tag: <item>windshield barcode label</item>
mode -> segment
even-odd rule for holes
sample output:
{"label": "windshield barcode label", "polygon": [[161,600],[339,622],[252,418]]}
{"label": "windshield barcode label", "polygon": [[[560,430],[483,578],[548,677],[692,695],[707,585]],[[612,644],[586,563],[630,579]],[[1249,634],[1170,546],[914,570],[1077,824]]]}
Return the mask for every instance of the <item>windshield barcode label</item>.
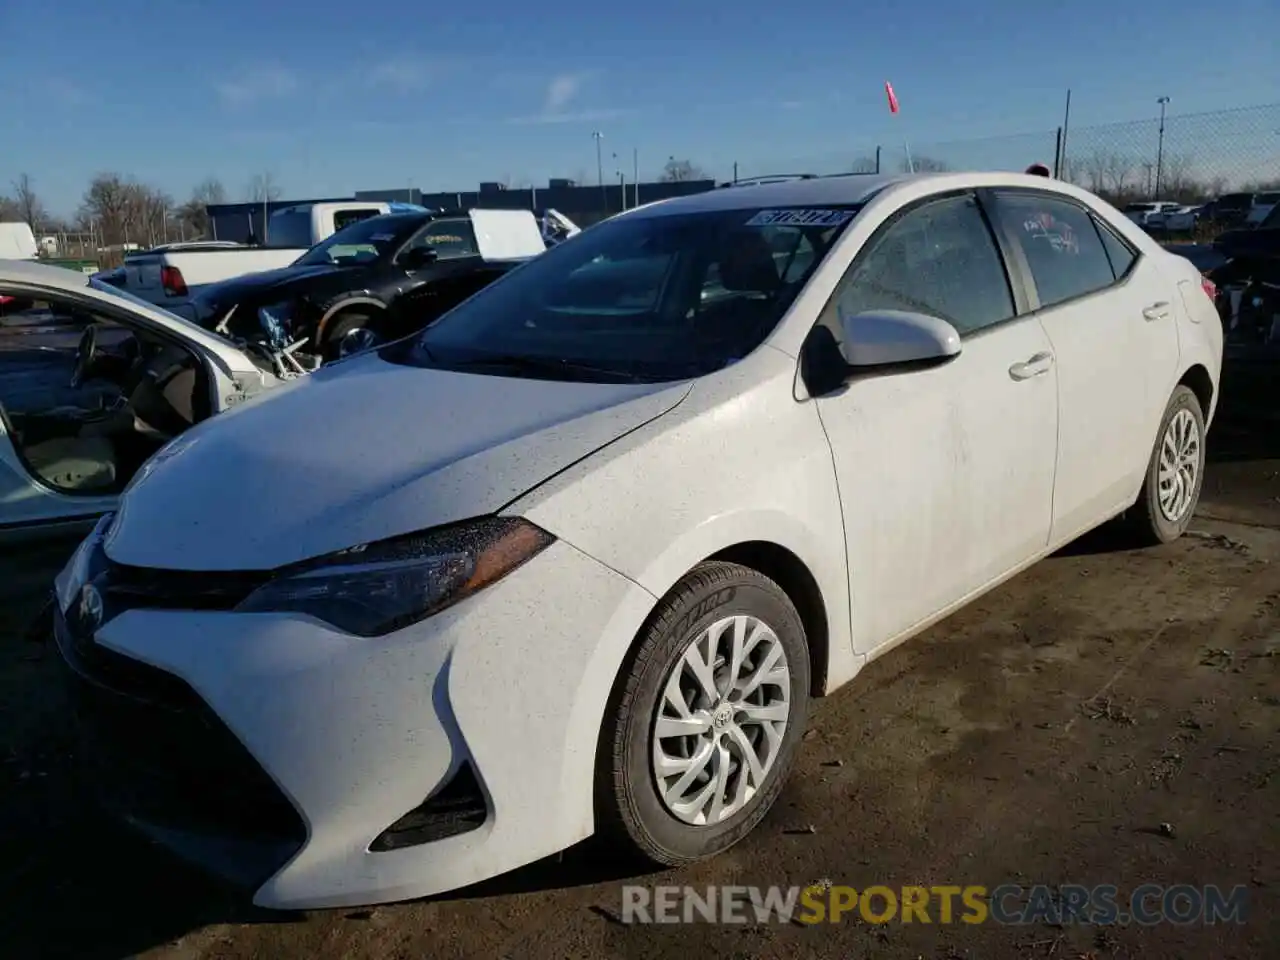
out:
{"label": "windshield barcode label", "polygon": [[841,224],[847,221],[853,216],[853,212],[848,210],[816,209],[785,209],[781,210],[762,210],[747,222],[746,226],[832,226]]}

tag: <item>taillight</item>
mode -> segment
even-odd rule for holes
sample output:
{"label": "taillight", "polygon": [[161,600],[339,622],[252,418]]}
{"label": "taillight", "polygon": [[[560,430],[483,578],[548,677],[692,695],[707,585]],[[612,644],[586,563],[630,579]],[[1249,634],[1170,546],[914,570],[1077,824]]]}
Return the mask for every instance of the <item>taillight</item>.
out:
{"label": "taillight", "polygon": [[188,289],[180,269],[174,266],[161,266],[160,276],[161,284],[168,295],[175,296],[184,296],[188,295]]}
{"label": "taillight", "polygon": [[1202,289],[1211,302],[1216,303],[1217,292],[1217,288],[1213,281],[1203,274],[1201,276],[1201,285]]}

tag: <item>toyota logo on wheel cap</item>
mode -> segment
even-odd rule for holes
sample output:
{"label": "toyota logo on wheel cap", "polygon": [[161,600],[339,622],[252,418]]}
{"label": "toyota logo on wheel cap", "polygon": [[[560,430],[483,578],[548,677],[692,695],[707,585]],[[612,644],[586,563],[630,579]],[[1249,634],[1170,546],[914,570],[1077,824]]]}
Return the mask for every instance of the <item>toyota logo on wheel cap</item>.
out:
{"label": "toyota logo on wheel cap", "polygon": [[105,607],[102,595],[93,584],[86,584],[80,591],[78,603],[76,609],[76,619],[78,630],[90,635],[102,625]]}

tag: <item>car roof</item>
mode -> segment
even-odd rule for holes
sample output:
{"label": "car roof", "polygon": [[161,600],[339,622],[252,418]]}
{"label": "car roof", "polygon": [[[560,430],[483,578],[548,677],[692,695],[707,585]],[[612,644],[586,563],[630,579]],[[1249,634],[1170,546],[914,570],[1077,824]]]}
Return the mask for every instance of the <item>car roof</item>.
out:
{"label": "car roof", "polygon": [[81,271],[59,266],[40,263],[36,261],[0,259],[0,282],[24,282],[73,291],[76,291],[88,286],[89,276]]}
{"label": "car roof", "polygon": [[859,175],[810,177],[762,183],[751,182],[740,186],[731,186],[662,201],[638,209],[642,215],[662,215],[777,206],[837,206],[862,204],[889,185],[915,178],[910,175]]}
{"label": "car roof", "polygon": [[815,177],[768,183],[726,187],[648,204],[619,215],[623,217],[646,217],[740,209],[787,207],[860,206],[885,193],[907,188],[912,194],[945,192],[951,190],[994,188],[1028,189],[1058,193],[1079,199],[1092,196],[1080,188],[1060,180],[1016,172],[989,171],[875,175],[855,174]]}

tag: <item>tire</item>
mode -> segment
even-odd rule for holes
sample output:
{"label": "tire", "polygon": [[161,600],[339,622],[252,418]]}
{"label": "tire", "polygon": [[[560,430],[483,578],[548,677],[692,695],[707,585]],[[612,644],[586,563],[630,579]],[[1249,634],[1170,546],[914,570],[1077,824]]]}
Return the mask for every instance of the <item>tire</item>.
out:
{"label": "tire", "polygon": [[[1141,493],[1130,513],[1130,528],[1136,539],[1145,546],[1171,542],[1183,535],[1193,517],[1203,484],[1206,433],[1203,413],[1195,393],[1184,385],[1179,385],[1173,392],[1163,417],[1151,455]],[[1183,428],[1190,429],[1195,448],[1187,462],[1194,471],[1189,496],[1176,499],[1174,506],[1180,505],[1181,509],[1169,510],[1168,498],[1162,506],[1160,477],[1163,457],[1167,460],[1167,440],[1175,453],[1182,444],[1178,440]],[[1170,430],[1175,421],[1180,425],[1179,429]],[[1185,485],[1186,471],[1175,471],[1181,474]]]}
{"label": "tire", "polygon": [[[777,584],[755,570],[724,562],[708,562],[695,567],[660,603],[616,684],[601,734],[596,802],[598,834],[655,864],[676,865],[711,857],[732,847],[756,826],[776,800],[794,760],[807,718],[810,676],[809,652],[802,620],[787,595]],[[731,709],[733,702],[776,707],[784,691],[789,706],[781,735],[759,764],[765,773],[749,796],[721,817],[706,803],[699,814],[688,809],[680,817],[660,794],[654,747],[659,743],[667,754],[696,755],[698,746],[712,757],[705,767],[708,777],[725,755],[738,762],[728,781],[733,789],[743,784],[742,743],[768,744],[764,726]],[[713,710],[681,661],[716,626],[733,617],[752,618],[773,632],[757,642],[743,661],[739,685],[766,661],[777,664],[776,646],[789,672],[785,682],[763,683],[745,699],[732,700]],[[660,712],[674,715],[662,693],[677,669],[690,689],[699,689],[694,705],[702,722],[717,714],[720,719],[700,735],[653,740]],[[733,625],[723,632],[723,644],[732,644]],[[677,786],[679,776],[672,774],[666,786]],[[743,724],[724,721],[729,713]]]}
{"label": "tire", "polygon": [[372,328],[375,324],[376,318],[368,314],[351,311],[341,313],[334,317],[324,335],[324,339],[321,345],[321,355],[327,363],[341,358],[340,346],[344,338],[355,329]]}

